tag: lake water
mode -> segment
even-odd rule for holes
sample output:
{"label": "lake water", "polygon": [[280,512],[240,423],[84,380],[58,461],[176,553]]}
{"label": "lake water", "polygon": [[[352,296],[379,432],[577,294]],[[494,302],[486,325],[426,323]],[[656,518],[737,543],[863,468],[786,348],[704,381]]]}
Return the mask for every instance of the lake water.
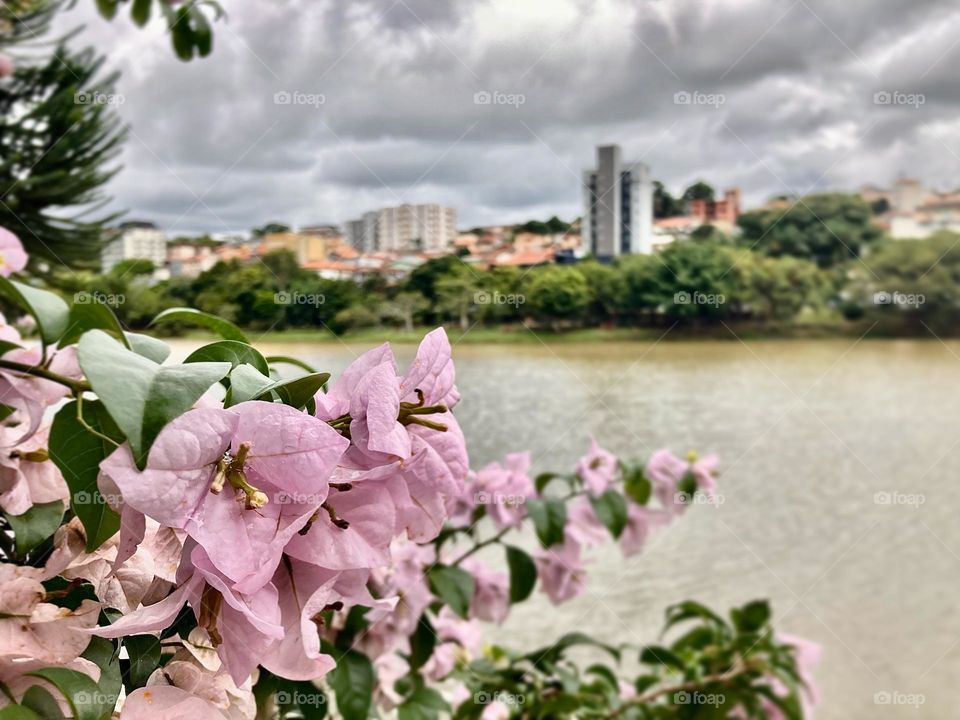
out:
{"label": "lake water", "polygon": [[[625,561],[614,547],[592,558],[590,588],[584,596],[553,610],[541,597],[517,608],[497,637],[516,646],[546,644],[567,630],[580,629],[615,643],[655,641],[666,605],[691,597],[720,609],[761,597],[772,599],[777,628],[821,642],[825,655],[816,675],[824,695],[818,719],[902,718],[955,719],[960,701],[960,481],[960,343],[834,340],[770,342],[668,342],[645,344],[457,346],[455,350],[462,401],[456,412],[467,437],[474,468],[514,450],[531,449],[537,470],[570,470],[593,434],[619,456],[644,458],[659,447],[721,454],[720,506],[698,506],[652,540],[645,553]],[[335,375],[364,347],[334,344],[293,346],[276,344],[262,347],[270,353],[295,353]],[[405,363],[415,348],[401,345],[397,353]],[[875,705],[878,692],[894,698],[894,704]],[[908,695],[922,696],[923,706],[904,705]]]}

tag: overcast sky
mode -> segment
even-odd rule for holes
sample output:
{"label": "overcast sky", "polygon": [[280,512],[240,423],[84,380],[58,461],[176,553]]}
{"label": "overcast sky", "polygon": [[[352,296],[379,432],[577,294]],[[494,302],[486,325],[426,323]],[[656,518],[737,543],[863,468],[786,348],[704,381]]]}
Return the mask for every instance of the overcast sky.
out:
{"label": "overcast sky", "polygon": [[215,48],[211,57],[183,64],[174,57],[161,20],[139,31],[126,16],[107,23],[95,14],[93,0],[81,0],[61,24],[87,24],[76,43],[96,44],[121,71],[119,112],[132,130],[111,193],[132,218],[153,220],[172,233],[242,230],[273,220],[298,224],[341,223],[367,210],[402,202],[439,202],[458,208],[460,227],[581,214],[580,171],[592,164],[596,144],[620,143],[626,159],[642,159],[674,193],[700,177],[719,189],[739,184],[751,206],[773,195],[858,187],[862,182],[889,183],[901,174],[918,175],[940,190],[960,186],[960,6],[948,0],[314,0],[222,1],[229,17],[215,26]]}

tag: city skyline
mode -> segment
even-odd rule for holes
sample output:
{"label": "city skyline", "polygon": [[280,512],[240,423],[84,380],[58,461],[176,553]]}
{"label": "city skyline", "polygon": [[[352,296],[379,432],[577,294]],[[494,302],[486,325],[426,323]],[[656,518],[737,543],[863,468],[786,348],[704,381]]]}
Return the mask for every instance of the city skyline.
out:
{"label": "city skyline", "polygon": [[683,3],[549,3],[549,16],[540,3],[464,3],[454,6],[377,0],[342,7],[321,1],[298,9],[229,7],[212,56],[201,64],[183,65],[172,57],[161,26],[137,32],[128,22],[107,23],[82,3],[60,22],[64,30],[84,21],[88,28],[73,42],[115,47],[109,65],[126,71],[112,100],[133,131],[123,157],[125,168],[111,186],[117,206],[180,232],[228,232],[280,218],[298,224],[345,221],[372,207],[429,202],[459,208],[462,226],[581,214],[580,173],[591,166],[595,145],[620,144],[626,157],[639,159],[674,192],[702,177],[717,188],[741,186],[747,208],[773,195],[858,187],[866,180],[889,185],[900,174],[924,176],[932,187],[950,189],[957,185],[951,62],[960,53],[951,30],[960,27],[960,12],[942,1],[898,6],[807,2],[765,4],[745,2]]}

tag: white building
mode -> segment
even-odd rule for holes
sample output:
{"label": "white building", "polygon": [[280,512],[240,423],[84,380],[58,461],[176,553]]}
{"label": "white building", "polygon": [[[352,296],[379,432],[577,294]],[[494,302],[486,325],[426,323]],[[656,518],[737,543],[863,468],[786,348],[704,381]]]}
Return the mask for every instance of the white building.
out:
{"label": "white building", "polygon": [[653,220],[653,187],[649,167],[642,163],[623,164],[619,145],[597,147],[597,168],[583,173],[584,211],[582,230],[583,243],[597,259],[609,260],[622,254],[635,253],[650,254],[654,247]]}
{"label": "white building", "polygon": [[457,237],[455,209],[435,204],[405,204],[365,213],[360,220],[349,221],[346,225],[348,242],[360,252],[384,251],[407,251],[444,249],[452,246]]}
{"label": "white building", "polygon": [[120,262],[133,259],[143,259],[152,261],[156,269],[163,268],[167,260],[167,240],[164,233],[151,223],[145,222],[127,222],[120,225],[104,243],[101,252],[101,262],[102,272],[107,273]]}
{"label": "white building", "polygon": [[960,234],[960,194],[944,194],[930,196],[912,212],[900,212],[892,214],[890,220],[890,236],[895,239],[923,239],[943,230]]}

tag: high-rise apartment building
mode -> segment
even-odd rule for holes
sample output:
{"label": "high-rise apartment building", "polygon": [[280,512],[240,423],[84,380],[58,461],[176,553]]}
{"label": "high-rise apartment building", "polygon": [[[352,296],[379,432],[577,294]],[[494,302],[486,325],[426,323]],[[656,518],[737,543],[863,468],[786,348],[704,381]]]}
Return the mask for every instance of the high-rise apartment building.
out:
{"label": "high-rise apartment building", "polygon": [[346,225],[348,242],[360,252],[382,251],[406,251],[443,249],[452,246],[457,236],[455,209],[434,204],[406,204],[365,213],[360,220],[349,221]]}
{"label": "high-rise apartment building", "polygon": [[152,261],[155,268],[161,268],[167,263],[167,239],[164,232],[151,223],[139,221],[130,221],[122,224],[115,230],[110,231],[101,249],[101,262],[102,272],[107,273],[116,265],[124,260],[143,259]]}
{"label": "high-rise apartment building", "polygon": [[623,254],[653,252],[653,187],[649,167],[639,162],[623,164],[619,145],[598,146],[596,169],[585,171],[583,176],[584,214],[582,224],[583,242],[598,259],[609,260]]}

